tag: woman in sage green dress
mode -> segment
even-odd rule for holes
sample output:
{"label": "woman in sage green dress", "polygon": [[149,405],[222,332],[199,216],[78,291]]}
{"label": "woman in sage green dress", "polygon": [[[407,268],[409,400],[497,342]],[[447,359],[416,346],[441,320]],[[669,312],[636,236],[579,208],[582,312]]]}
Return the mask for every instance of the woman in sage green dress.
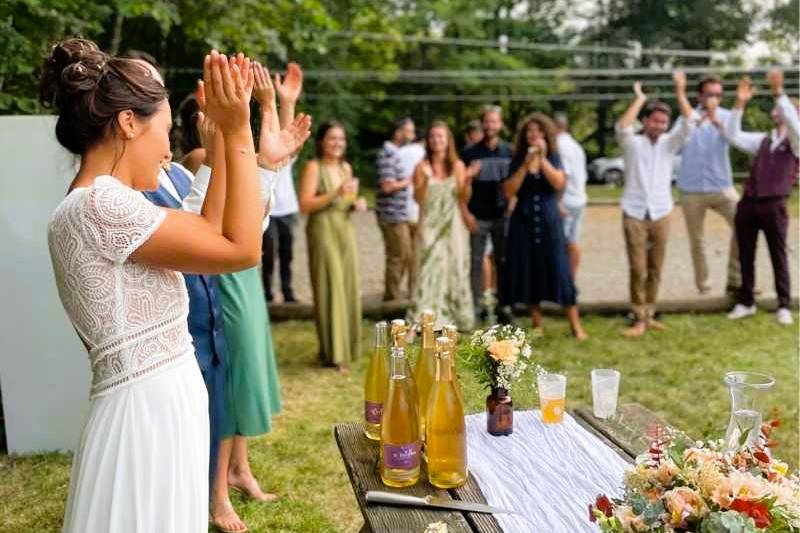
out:
{"label": "woman in sage green dress", "polygon": [[426,139],[426,156],[416,167],[414,175],[415,198],[421,207],[421,221],[419,226],[417,247],[418,279],[412,316],[419,316],[422,310],[429,309],[434,311],[441,324],[453,323],[462,331],[471,329],[474,322],[474,314],[470,278],[469,234],[465,221],[469,190],[466,180],[465,166],[456,154],[453,136],[445,122],[435,121],[428,131]]}
{"label": "woman in sage green dress", "polygon": [[347,373],[350,362],[361,353],[361,323],[362,317],[359,284],[359,264],[354,229],[349,216],[353,210],[366,211],[366,202],[363,197],[358,197],[358,180],[353,178],[351,166],[344,159],[346,135],[343,125],[337,121],[332,120],[320,125],[316,137],[316,158],[308,162],[303,169],[299,190],[300,211],[308,215],[306,227],[310,274],[314,303],[314,318],[320,347],[319,354],[323,365],[335,366],[343,373]]}

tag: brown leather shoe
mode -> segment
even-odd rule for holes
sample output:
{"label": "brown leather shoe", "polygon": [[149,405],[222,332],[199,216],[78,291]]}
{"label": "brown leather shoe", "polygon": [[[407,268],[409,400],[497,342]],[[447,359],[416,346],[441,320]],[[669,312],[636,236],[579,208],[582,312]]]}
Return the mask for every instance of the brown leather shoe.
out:
{"label": "brown leather shoe", "polygon": [[645,334],[647,327],[645,321],[637,321],[630,327],[626,329],[622,332],[622,335],[629,338],[639,337]]}

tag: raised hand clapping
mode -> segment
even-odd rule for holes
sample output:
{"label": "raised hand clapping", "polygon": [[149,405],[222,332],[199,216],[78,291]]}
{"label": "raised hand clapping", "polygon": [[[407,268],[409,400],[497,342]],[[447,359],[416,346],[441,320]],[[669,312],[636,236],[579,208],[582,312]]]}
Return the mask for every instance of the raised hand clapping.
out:
{"label": "raised hand clapping", "polygon": [[736,96],[736,103],[742,106],[746,104],[751,100],[755,93],[755,89],[752,84],[751,79],[747,76],[742,77],[737,85]]}
{"label": "raised hand clapping", "polygon": [[255,87],[254,90],[254,96],[256,100],[263,109],[273,109],[275,106],[275,100],[276,92],[267,68],[256,61],[253,66]]}
{"label": "raised hand clapping", "polygon": [[637,81],[634,82],[633,87],[633,91],[637,99],[647,100],[647,96],[643,91],[641,82],[637,80]]}
{"label": "raised hand clapping", "polygon": [[680,94],[685,94],[687,85],[687,78],[685,73],[683,70],[677,69],[672,73],[673,80],[675,87],[676,92]]}
{"label": "raised hand clapping", "polygon": [[220,54],[215,50],[205,57],[203,69],[203,85],[205,105],[205,114],[224,132],[230,132],[243,128],[249,128],[250,112],[249,104],[253,86],[253,73],[250,67],[250,60],[241,55],[230,60],[224,54]]}
{"label": "raised hand clapping", "polygon": [[783,71],[777,68],[773,68],[768,71],[766,77],[767,81],[770,86],[772,92],[774,96],[780,96],[783,92],[784,80],[784,76]]}
{"label": "raised hand clapping", "polygon": [[214,145],[213,141],[216,131],[216,126],[211,118],[205,113],[206,109],[206,100],[204,82],[199,80],[197,89],[195,94],[199,109],[197,115],[196,129],[199,137],[201,145],[206,151],[206,159],[213,160],[212,156]]}
{"label": "raised hand clapping", "polygon": [[259,157],[267,167],[277,166],[282,161],[300,149],[310,135],[311,117],[305,114],[299,114],[294,119],[286,128],[277,132],[270,132],[266,134],[262,134],[259,144]]}
{"label": "raised hand clapping", "polygon": [[292,62],[287,65],[287,70],[285,76],[282,81],[280,74],[275,73],[275,88],[282,102],[296,102],[298,99],[302,90],[303,82],[303,70],[296,62]]}

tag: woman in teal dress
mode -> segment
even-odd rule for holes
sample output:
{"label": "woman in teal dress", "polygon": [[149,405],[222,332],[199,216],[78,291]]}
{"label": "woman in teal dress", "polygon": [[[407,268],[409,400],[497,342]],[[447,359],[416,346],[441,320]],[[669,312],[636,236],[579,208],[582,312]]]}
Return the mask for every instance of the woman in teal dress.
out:
{"label": "woman in teal dress", "polygon": [[[255,267],[244,271],[220,276],[219,282],[222,304],[224,331],[227,345],[225,418],[212,497],[212,507],[215,525],[223,532],[244,532],[247,527],[232,507],[229,497],[230,488],[258,501],[267,502],[275,500],[277,496],[263,491],[249,467],[247,437],[263,435],[271,430],[272,416],[281,410],[280,386],[263,283],[259,268]],[[262,109],[262,134],[279,120],[280,127],[286,128],[294,117],[295,104],[301,89],[302,73],[296,63],[290,65],[283,83],[275,87],[271,84],[269,75],[260,65],[256,65],[254,96]],[[263,198],[268,212],[277,175],[276,171],[259,168]],[[275,101],[276,88],[281,102],[281,116],[277,116]]]}

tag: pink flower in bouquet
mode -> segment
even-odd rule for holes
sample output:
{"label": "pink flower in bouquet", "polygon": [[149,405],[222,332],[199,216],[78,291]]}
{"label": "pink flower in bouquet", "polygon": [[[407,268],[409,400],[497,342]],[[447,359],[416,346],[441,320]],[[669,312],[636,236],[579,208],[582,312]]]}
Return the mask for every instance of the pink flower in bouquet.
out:
{"label": "pink flower in bouquet", "polygon": [[678,487],[669,491],[664,494],[664,505],[666,510],[669,515],[670,525],[677,527],[685,527],[688,519],[692,518],[696,519],[701,518],[709,513],[708,507],[700,494],[695,490],[688,487]]}
{"label": "pink flower in bouquet", "polygon": [[667,486],[671,484],[675,477],[679,474],[679,470],[675,464],[671,461],[665,461],[660,463],[655,473],[655,478],[660,486]]}
{"label": "pink flower in bouquet", "polygon": [[702,464],[711,463],[724,463],[724,455],[718,451],[707,448],[692,447],[684,451],[684,463],[691,463]]}
{"label": "pink flower in bouquet", "polygon": [[728,475],[716,489],[712,495],[712,500],[723,509],[730,508],[733,501],[737,499],[746,500],[757,500],[768,494],[768,487],[764,481],[747,472],[731,471]]}
{"label": "pink flower in bouquet", "polygon": [[648,527],[645,523],[642,516],[635,514],[631,506],[618,506],[615,510],[614,514],[622,527],[623,531],[630,532],[636,532],[645,531]]}
{"label": "pink flower in bouquet", "polygon": [[506,364],[512,364],[516,361],[520,351],[513,341],[506,339],[507,340],[494,341],[489,345],[488,350],[491,357],[497,361]]}

